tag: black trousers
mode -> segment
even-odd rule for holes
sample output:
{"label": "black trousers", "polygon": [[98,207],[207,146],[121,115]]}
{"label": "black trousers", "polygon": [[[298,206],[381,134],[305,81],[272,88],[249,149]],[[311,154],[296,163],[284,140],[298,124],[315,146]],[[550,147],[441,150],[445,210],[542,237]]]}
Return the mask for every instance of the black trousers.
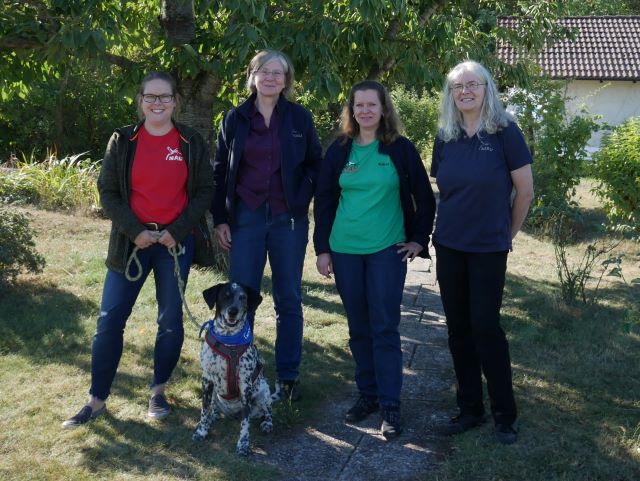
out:
{"label": "black trousers", "polygon": [[513,391],[509,349],[505,334],[500,325],[500,311],[504,286],[508,252],[474,253],[458,251],[434,243],[436,251],[436,271],[448,328],[449,346],[458,383],[457,402],[461,414],[484,415],[482,380],[483,372],[486,379],[491,406],[491,413],[496,423],[512,424],[518,416]]}

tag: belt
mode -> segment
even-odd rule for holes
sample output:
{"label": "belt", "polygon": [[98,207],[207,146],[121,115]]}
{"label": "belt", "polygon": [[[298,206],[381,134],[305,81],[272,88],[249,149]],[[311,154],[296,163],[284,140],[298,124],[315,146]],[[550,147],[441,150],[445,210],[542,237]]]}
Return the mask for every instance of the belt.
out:
{"label": "belt", "polygon": [[166,224],[162,224],[153,222],[147,222],[149,223],[144,223],[144,226],[153,231],[160,231],[164,230],[167,226]]}

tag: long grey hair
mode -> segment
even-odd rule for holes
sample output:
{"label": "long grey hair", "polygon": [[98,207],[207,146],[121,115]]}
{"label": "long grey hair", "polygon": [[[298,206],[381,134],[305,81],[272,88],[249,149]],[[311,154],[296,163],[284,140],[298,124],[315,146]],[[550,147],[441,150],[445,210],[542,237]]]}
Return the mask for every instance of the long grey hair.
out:
{"label": "long grey hair", "polygon": [[505,110],[499,97],[498,91],[494,80],[486,68],[478,62],[469,60],[458,64],[448,73],[444,86],[444,91],[441,104],[439,120],[439,136],[446,142],[457,139],[462,132],[463,118],[454,101],[454,93],[451,87],[464,72],[470,72],[477,76],[482,83],[486,83],[484,96],[480,119],[479,131],[484,131],[491,134],[507,126],[509,121],[513,121],[514,117]]}

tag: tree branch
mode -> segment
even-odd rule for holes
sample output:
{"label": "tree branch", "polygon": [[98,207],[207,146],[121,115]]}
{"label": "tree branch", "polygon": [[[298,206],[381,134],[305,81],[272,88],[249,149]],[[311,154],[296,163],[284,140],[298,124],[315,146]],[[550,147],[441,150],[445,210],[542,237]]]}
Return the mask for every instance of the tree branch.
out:
{"label": "tree branch", "polygon": [[137,68],[139,64],[125,57],[109,53],[105,51],[103,54],[107,61],[111,63],[126,69]]}
{"label": "tree branch", "polygon": [[[387,57],[381,64],[375,65],[372,67],[367,76],[367,79],[377,80],[385,73],[391,70],[396,65],[396,59],[392,57]],[[438,0],[427,7],[421,12],[418,18],[420,27],[424,27],[426,23],[434,13],[448,3],[448,0]],[[402,25],[399,19],[396,18],[392,21],[391,21],[383,38],[383,41],[388,42],[396,40],[401,30]]]}
{"label": "tree branch", "polygon": [[432,15],[436,13],[436,11],[440,9],[445,6],[448,2],[448,0],[440,0],[433,3],[430,7],[425,9],[422,13],[419,18],[419,24],[422,28]]}
{"label": "tree branch", "polygon": [[25,50],[34,49],[42,45],[35,40],[20,38],[2,37],[4,38],[0,38],[0,50]]}

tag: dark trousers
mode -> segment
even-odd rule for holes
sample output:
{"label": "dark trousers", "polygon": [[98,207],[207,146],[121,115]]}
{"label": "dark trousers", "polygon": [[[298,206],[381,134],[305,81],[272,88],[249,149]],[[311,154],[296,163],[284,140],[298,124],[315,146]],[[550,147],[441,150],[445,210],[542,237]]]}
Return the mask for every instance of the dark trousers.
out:
{"label": "dark trousers", "polygon": [[336,285],[346,312],[349,329],[349,345],[356,365],[355,378],[359,393],[378,398],[380,405],[384,407],[396,407],[400,405],[400,395],[402,383],[402,354],[399,327],[401,313],[400,309],[407,267],[407,263],[402,261],[403,254],[397,254],[398,247],[394,245],[381,251],[364,255],[339,253],[333,252],[332,256]]}
{"label": "dark trousers", "polygon": [[486,377],[492,413],[495,423],[511,424],[516,418],[517,412],[513,391],[509,349],[505,334],[500,325],[500,311],[505,280],[506,266],[508,252],[472,253],[459,251],[435,244],[437,258],[436,269],[448,330],[450,350],[458,383],[457,401],[461,414],[484,415],[482,383],[482,373]]}

